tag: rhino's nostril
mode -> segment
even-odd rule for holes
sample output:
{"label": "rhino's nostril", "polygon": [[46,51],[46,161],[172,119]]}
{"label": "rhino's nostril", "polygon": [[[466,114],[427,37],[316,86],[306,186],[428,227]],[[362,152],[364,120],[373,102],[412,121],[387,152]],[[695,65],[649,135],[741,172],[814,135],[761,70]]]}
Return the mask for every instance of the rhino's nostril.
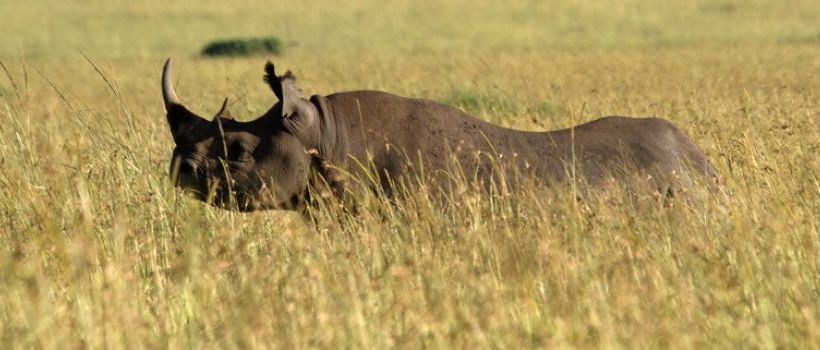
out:
{"label": "rhino's nostril", "polygon": [[196,175],[196,173],[197,169],[195,165],[190,162],[185,161],[180,164],[179,171],[180,175]]}

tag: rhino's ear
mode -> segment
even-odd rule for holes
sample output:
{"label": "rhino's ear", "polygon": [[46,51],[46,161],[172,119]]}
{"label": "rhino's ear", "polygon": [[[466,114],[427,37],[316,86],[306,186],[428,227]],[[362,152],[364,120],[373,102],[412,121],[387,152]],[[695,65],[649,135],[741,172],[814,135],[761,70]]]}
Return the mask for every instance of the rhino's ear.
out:
{"label": "rhino's ear", "polygon": [[209,122],[190,111],[180,103],[172,85],[171,72],[171,59],[169,58],[164,65],[162,77],[162,90],[167,119],[174,140],[178,145],[187,135],[192,135],[197,128]]}
{"label": "rhino's ear", "polygon": [[278,76],[276,75],[274,66],[272,62],[268,61],[265,66],[265,70],[264,81],[270,86],[277,98],[281,101],[283,97],[282,94],[282,84]]}
{"label": "rhino's ear", "polygon": [[318,112],[312,104],[303,98],[301,90],[297,84],[295,75],[288,70],[283,76],[277,76],[273,65],[269,60],[265,66],[265,75],[264,79],[272,89],[274,93],[281,102],[281,116],[286,127],[294,134],[305,137],[311,137],[318,133]]}
{"label": "rhino's ear", "polygon": [[312,139],[318,136],[318,129],[319,113],[315,106],[303,98],[300,90],[296,84],[296,78],[289,70],[280,79],[282,86],[282,114],[284,125],[293,133],[298,136],[308,139]]}
{"label": "rhino's ear", "polygon": [[282,90],[282,96],[280,99],[282,103],[282,117],[288,118],[294,116],[300,112],[300,108],[306,101],[302,98],[301,89],[298,88],[296,81],[296,77],[288,70],[284,75],[279,78]]}
{"label": "rhino's ear", "polygon": [[265,73],[264,80],[271,88],[276,96],[282,103],[282,112],[281,117],[289,118],[299,113],[302,106],[306,102],[303,98],[301,91],[297,84],[295,75],[290,70],[281,76],[277,76],[272,62],[268,61],[265,66]]}

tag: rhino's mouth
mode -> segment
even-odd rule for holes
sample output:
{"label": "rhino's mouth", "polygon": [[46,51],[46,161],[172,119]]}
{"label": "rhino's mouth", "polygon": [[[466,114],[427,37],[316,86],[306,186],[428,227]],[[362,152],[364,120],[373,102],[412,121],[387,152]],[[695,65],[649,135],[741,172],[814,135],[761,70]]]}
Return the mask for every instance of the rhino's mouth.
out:
{"label": "rhino's mouth", "polygon": [[181,174],[177,177],[176,186],[187,194],[191,196],[195,199],[218,208],[236,210],[245,212],[250,211],[269,209],[287,209],[292,208],[298,205],[299,198],[291,198],[283,201],[277,200],[268,186],[263,183],[258,190],[239,187],[234,187],[230,188],[224,185],[225,181],[221,179],[205,179],[189,174]]}

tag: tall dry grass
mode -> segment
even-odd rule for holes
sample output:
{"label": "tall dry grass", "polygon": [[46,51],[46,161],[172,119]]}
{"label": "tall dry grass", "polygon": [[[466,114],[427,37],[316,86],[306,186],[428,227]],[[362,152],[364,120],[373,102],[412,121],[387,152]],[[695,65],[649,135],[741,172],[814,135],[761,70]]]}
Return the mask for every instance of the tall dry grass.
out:
{"label": "tall dry grass", "polygon": [[[205,206],[174,190],[167,179],[172,141],[165,124],[159,90],[159,72],[165,52],[196,52],[197,40],[167,39],[167,28],[158,25],[119,50],[105,35],[76,31],[77,21],[56,21],[53,25],[88,41],[85,58],[72,47],[43,41],[45,31],[18,30],[28,53],[24,58],[12,44],[2,44],[0,87],[0,338],[3,348],[312,347],[457,347],[721,347],[810,348],[819,343],[820,234],[820,123],[818,107],[820,48],[810,41],[788,41],[788,33],[810,36],[812,27],[794,18],[814,19],[811,3],[728,5],[715,7],[735,22],[692,26],[693,39],[681,47],[652,40],[633,46],[622,30],[594,28],[586,37],[609,32],[611,45],[593,40],[567,49],[545,44],[523,45],[540,35],[514,26],[514,16],[487,23],[486,35],[477,40],[446,30],[425,45],[413,30],[414,11],[389,10],[399,21],[368,29],[370,6],[350,4],[341,14],[363,12],[362,23],[347,29],[333,26],[350,18],[310,14],[306,23],[324,27],[287,36],[306,38],[276,63],[295,71],[305,92],[324,93],[369,87],[451,103],[494,123],[530,130],[554,129],[611,114],[667,117],[688,133],[711,157],[724,179],[728,200],[691,205],[677,200],[664,206],[651,197],[631,197],[612,189],[593,200],[577,201],[571,188],[529,188],[506,195],[480,196],[468,190],[441,206],[421,193],[394,203],[362,191],[355,214],[318,205],[311,220],[291,212],[233,213]],[[232,97],[234,114],[246,119],[262,113],[275,100],[261,82],[263,58],[204,60],[179,55],[177,90],[190,108],[209,116],[224,96]],[[187,9],[188,3],[151,4],[156,9],[176,8],[178,16],[222,20],[247,13],[243,6]],[[631,11],[610,11],[599,3],[578,14],[564,8],[570,24],[589,18],[632,18]],[[145,13],[132,23],[156,20],[149,7],[98,4],[84,9],[64,4],[66,13],[127,10]],[[647,9],[638,25],[673,17],[676,10],[707,4],[672,2],[669,8]],[[476,28],[494,8],[474,7],[462,21]],[[422,19],[443,28],[461,28],[444,21],[450,7]],[[18,20],[45,2],[17,5],[19,17],[2,10],[4,19]],[[760,35],[742,29],[767,12],[770,16]],[[342,34],[361,31],[373,37],[370,47]],[[550,9],[536,4],[535,11],[517,15],[533,20]],[[684,27],[672,25],[670,37],[686,39]],[[25,28],[24,22],[0,21],[2,27]],[[242,29],[265,25],[260,17],[254,17]],[[727,41],[706,39],[726,28]],[[292,4],[286,14],[314,7]],[[321,52],[322,41],[339,41]]]}

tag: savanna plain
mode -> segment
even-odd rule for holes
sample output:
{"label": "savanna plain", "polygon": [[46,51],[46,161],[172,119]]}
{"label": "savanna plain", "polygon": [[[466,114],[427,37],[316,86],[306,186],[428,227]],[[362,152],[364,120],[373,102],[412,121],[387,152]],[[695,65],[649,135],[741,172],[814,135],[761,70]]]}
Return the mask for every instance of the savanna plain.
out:
{"label": "savanna plain", "polygon": [[[820,5],[815,1],[482,1],[231,1],[0,1],[0,309],[0,348],[519,348],[539,347],[663,348],[817,348],[820,339]],[[493,123],[526,130],[558,129],[606,115],[661,116],[680,126],[709,156],[721,174],[724,189],[696,202],[627,193],[612,186],[580,200],[573,186],[535,187],[483,194],[463,189],[442,205],[420,191],[392,202],[361,189],[355,212],[317,203],[307,214],[279,211],[240,213],[210,207],[173,188],[168,173],[172,144],[160,96],[160,69],[167,56],[175,57],[177,93],[192,110],[211,116],[226,95],[238,120],[260,115],[276,101],[261,79],[265,59],[294,72],[306,94],[373,88],[452,104]],[[197,52],[211,39],[272,35],[282,38],[286,49],[281,56],[204,59]]]}

